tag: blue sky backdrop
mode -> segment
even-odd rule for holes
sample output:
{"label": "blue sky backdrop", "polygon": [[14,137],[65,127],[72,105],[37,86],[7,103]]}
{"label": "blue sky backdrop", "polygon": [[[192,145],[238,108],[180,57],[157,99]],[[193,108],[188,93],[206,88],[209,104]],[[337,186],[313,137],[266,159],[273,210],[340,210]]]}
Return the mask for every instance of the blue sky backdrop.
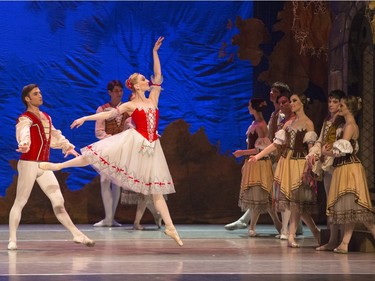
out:
{"label": "blue sky backdrop", "polygon": [[[228,21],[235,21],[237,15],[244,19],[252,17],[253,5],[252,1],[196,1],[192,2],[172,1],[38,1],[17,1],[13,2],[0,2],[0,34],[2,39],[0,46],[0,104],[2,133],[0,142],[1,160],[0,180],[0,195],[3,196],[15,173],[8,164],[9,160],[19,158],[15,136],[15,124],[17,117],[25,110],[20,98],[23,85],[31,83],[38,83],[43,93],[44,104],[41,109],[51,115],[54,124],[78,149],[96,140],[94,133],[94,122],[88,122],[77,130],[69,130],[69,124],[80,116],[94,113],[98,106],[108,101],[106,86],[111,79],[125,80],[132,72],[140,72],[149,77],[152,73],[151,49],[158,36],[166,36],[159,53],[164,77],[163,90],[159,105],[161,116],[159,130],[161,134],[166,126],[175,120],[182,119],[189,123],[191,134],[203,127],[212,145],[219,145],[220,153],[227,153],[245,146],[245,132],[251,121],[246,106],[252,94],[252,67],[248,61],[241,61],[235,56],[232,62],[228,62],[228,55],[236,53],[236,48],[230,44],[232,36],[239,31],[235,28],[227,29]],[[68,187],[73,190],[80,189],[97,175],[90,167],[75,169],[68,181]],[[52,161],[63,161],[61,151],[52,151]],[[223,44],[227,44],[227,56],[219,57]],[[125,90],[124,99],[129,94]]]}

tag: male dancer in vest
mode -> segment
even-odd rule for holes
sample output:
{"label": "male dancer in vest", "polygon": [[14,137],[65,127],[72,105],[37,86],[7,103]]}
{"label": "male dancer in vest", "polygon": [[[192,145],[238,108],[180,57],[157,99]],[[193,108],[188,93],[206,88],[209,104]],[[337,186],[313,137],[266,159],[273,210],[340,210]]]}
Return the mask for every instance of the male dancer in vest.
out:
{"label": "male dancer in vest", "polygon": [[[114,226],[118,227],[122,225],[113,219],[118,205],[121,193],[121,187],[114,184],[107,178],[101,175],[100,179],[101,187],[101,194],[104,207],[105,215],[104,219],[94,224],[95,227],[110,227]],[[103,139],[123,131],[125,127],[125,122],[128,116],[126,114],[122,114],[111,120],[98,120],[95,124],[95,134],[98,139]],[[123,88],[122,83],[118,80],[111,80],[107,86],[107,91],[111,98],[110,102],[98,107],[96,113],[111,110],[121,104],[123,93]]]}
{"label": "male dancer in vest", "polygon": [[18,117],[16,128],[16,137],[18,144],[18,152],[22,153],[17,165],[18,173],[18,177],[16,197],[9,216],[9,239],[8,250],[17,250],[17,231],[21,218],[22,209],[27,202],[36,180],[41,189],[50,200],[55,214],[60,223],[70,231],[73,236],[73,242],[83,244],[87,246],[94,246],[95,242],[82,233],[72,222],[64,206],[64,199],[61,192],[59,184],[53,172],[39,169],[38,163],[44,161],[49,161],[50,152],[50,148],[60,148],[66,156],[71,155],[78,156],[79,154],[74,150],[74,146],[62,135],[61,131],[54,128],[50,116],[44,112],[40,111],[40,107],[43,103],[42,94],[37,84],[29,84],[22,89],[22,101],[26,107],[26,111]]}

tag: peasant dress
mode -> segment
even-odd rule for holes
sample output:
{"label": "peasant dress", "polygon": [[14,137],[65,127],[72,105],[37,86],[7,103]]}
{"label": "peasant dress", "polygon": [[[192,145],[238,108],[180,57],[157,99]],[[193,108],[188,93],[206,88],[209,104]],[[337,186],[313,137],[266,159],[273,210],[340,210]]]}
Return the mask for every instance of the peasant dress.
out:
{"label": "peasant dress", "polygon": [[364,168],[356,154],[358,150],[358,144],[356,140],[352,139],[351,141],[343,140],[341,136],[333,145],[333,152],[335,156],[333,164],[334,169],[329,193],[327,201],[327,209],[326,213],[329,221],[335,224],[358,223],[356,222],[375,223],[375,211],[372,205],[367,183],[366,174]]}
{"label": "peasant dress", "polygon": [[290,209],[291,205],[297,206],[300,213],[317,211],[316,206],[317,195],[316,194],[316,182],[312,181],[309,175],[308,166],[306,158],[308,151],[308,144],[314,143],[317,138],[317,134],[313,131],[308,131],[304,128],[295,129],[291,125],[283,129],[279,130],[275,136],[274,143],[284,148],[276,167],[274,178],[275,191],[273,193],[273,200],[276,210],[283,211],[286,209]]}
{"label": "peasant dress", "polygon": [[[267,213],[271,206],[270,194],[272,190],[273,178],[272,162],[270,157],[264,157],[255,162],[249,162],[247,157],[242,168],[242,174],[240,191],[239,202],[239,206],[243,212],[249,209],[252,211],[257,211],[260,213]],[[255,148],[259,151],[262,150],[271,143],[267,137],[263,138],[259,138],[255,130],[255,124],[254,121],[247,131],[247,149],[251,149]]]}
{"label": "peasant dress", "polygon": [[159,113],[158,108],[147,107],[135,109],[131,116],[136,128],[131,128],[122,132],[89,145],[81,149],[82,155],[89,159],[92,167],[99,173],[110,178],[112,182],[122,187],[123,189],[147,195],[152,194],[169,194],[175,192],[174,184],[158,137],[156,133],[158,125]]}

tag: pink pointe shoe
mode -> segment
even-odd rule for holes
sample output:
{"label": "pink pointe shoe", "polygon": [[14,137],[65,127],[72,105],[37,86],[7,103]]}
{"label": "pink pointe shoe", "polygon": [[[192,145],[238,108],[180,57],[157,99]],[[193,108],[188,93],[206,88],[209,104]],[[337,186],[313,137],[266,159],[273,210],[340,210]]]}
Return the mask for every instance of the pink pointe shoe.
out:
{"label": "pink pointe shoe", "polygon": [[62,169],[62,164],[60,163],[43,162],[42,162],[39,163],[39,168],[43,170],[46,170],[57,171]]}
{"label": "pink pointe shoe", "polygon": [[180,238],[175,228],[173,227],[166,227],[164,233],[168,236],[174,239],[176,243],[180,246],[183,246],[183,243]]}

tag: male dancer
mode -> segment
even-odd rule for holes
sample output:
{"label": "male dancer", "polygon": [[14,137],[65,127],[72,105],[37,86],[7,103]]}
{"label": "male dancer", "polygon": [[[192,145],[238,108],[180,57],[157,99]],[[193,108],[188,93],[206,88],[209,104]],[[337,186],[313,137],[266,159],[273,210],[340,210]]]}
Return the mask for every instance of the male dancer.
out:
{"label": "male dancer", "polygon": [[16,197],[9,216],[9,239],[8,250],[17,250],[17,239],[16,234],[21,218],[22,209],[26,205],[34,184],[36,180],[40,187],[50,200],[55,214],[60,223],[70,231],[73,236],[73,242],[83,244],[90,247],[96,243],[83,234],[72,222],[64,206],[64,199],[62,195],[58,181],[52,171],[43,171],[38,167],[38,163],[42,161],[49,161],[50,151],[50,147],[62,149],[65,157],[70,154],[76,156],[80,155],[74,150],[74,146],[52,125],[52,121],[49,115],[39,109],[43,103],[42,94],[37,84],[29,84],[24,87],[22,91],[22,101],[26,107],[26,111],[18,117],[16,128],[16,137],[18,144],[18,152],[22,153],[17,165],[18,173],[18,177]]}

